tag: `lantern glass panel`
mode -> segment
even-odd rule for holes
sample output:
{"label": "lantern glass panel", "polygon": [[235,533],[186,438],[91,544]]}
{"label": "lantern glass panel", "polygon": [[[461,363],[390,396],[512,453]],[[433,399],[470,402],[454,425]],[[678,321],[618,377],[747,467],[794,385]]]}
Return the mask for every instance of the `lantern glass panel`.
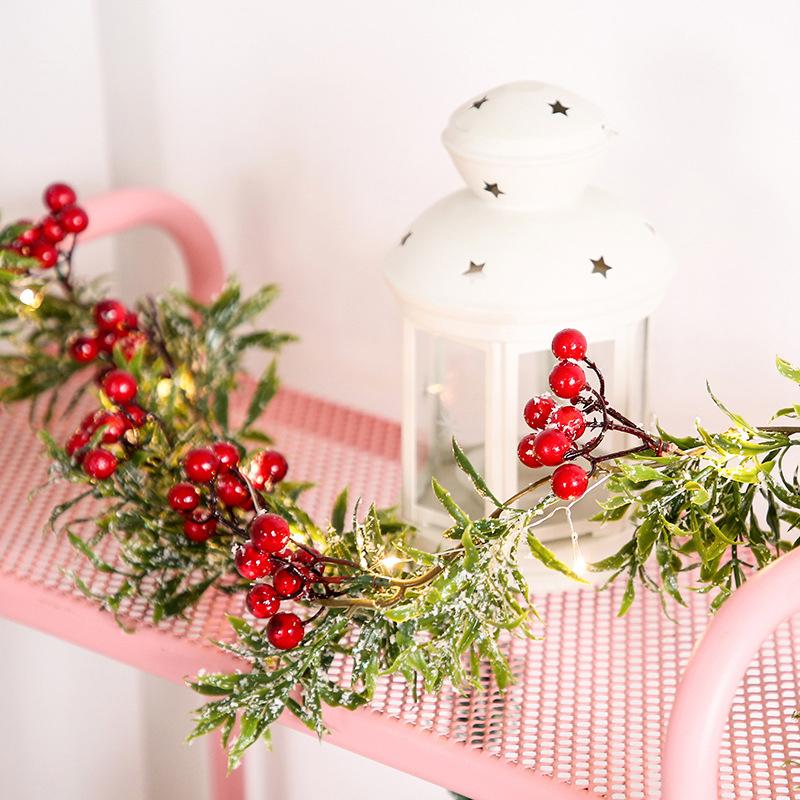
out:
{"label": "lantern glass panel", "polygon": [[416,473],[417,477],[416,502],[424,508],[443,512],[431,488],[431,477],[435,476],[451,493],[455,501],[471,515],[482,516],[483,505],[465,475],[454,465],[451,440],[454,436],[479,470],[483,468],[485,365],[485,355],[482,349],[421,331],[416,331],[416,418],[417,422]]}

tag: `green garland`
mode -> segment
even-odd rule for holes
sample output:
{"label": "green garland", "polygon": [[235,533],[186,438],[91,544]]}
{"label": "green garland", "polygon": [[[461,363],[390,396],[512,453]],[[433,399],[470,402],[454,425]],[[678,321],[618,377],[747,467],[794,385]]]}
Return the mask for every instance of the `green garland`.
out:
{"label": "green garland", "polygon": [[[0,230],[0,333],[13,349],[2,357],[1,402],[27,401],[52,461],[51,478],[78,484],[75,498],[53,509],[50,520],[98,570],[121,575],[120,587],[103,596],[75,577],[82,591],[116,614],[131,595],[148,599],[155,620],[184,613],[211,589],[246,596],[254,582],[241,577],[235,556],[248,544],[253,515],[275,514],[290,524],[291,548],[272,555],[273,565],[303,579],[291,606],[301,619],[302,639],[293,648],[275,648],[262,625],[231,617],[237,641],[219,646],[250,663],[248,673],[199,675],[189,686],[212,699],[198,710],[192,738],[221,728],[232,769],[286,708],[321,736],[324,704],[355,708],[369,702],[381,674],[400,673],[413,685],[435,692],[447,680],[458,688],[482,689],[481,665],[488,662],[501,689],[514,679],[499,639],[503,632],[529,637],[535,613],[518,559],[521,546],[547,567],[581,580],[536,537],[536,525],[559,500],[539,479],[509,502],[496,498],[455,441],[454,458],[480,495],[496,508],[486,519],[471,519],[435,480],[434,491],[453,521],[442,537],[452,544],[433,554],[415,547],[413,530],[388,509],[349,510],[347,491],[340,493],[326,525],[311,519],[300,503],[308,484],[256,478],[269,438],[256,424],[279,384],[274,360],[253,383],[241,381],[243,358],[250,349],[278,352],[293,336],[251,326],[277,295],[271,285],[246,298],[232,281],[211,304],[200,304],[178,291],[142,300],[94,357],[85,362],[75,360],[80,337],[93,339],[102,287],[73,280],[72,263],[77,232],[57,243],[57,259],[46,265],[25,241],[35,225],[20,222]],[[795,427],[755,428],[720,405],[733,422],[730,430],[714,435],[698,426],[696,436],[675,439],[659,429],[659,439],[632,427],[644,444],[610,460],[582,451],[609,491],[596,520],[632,518],[632,538],[614,555],[591,568],[628,580],[620,615],[632,604],[637,584],[683,603],[678,573],[694,569],[693,591],[716,592],[715,607],[756,568],[766,564],[797,543],[784,537],[800,523],[800,484],[784,470],[784,457],[799,441]],[[169,491],[184,480],[186,452],[222,441],[234,444],[240,460],[234,474],[245,483],[250,497],[237,506],[221,503],[212,484],[198,488],[216,531],[203,542],[186,536],[186,517],[168,506]],[[58,403],[73,410],[87,396],[94,397],[101,413],[68,449],[45,431]],[[133,377],[141,419],[135,420],[96,383],[112,367]],[[87,473],[86,452],[99,449],[114,454],[115,469],[104,480]],[[592,424],[602,433],[614,427],[602,390],[584,406],[603,415]],[[345,687],[328,677],[332,660],[343,656],[352,660],[352,680]],[[102,502],[102,513],[74,519],[74,508],[89,498]],[[99,557],[99,545],[110,536],[118,543],[118,558],[111,564]],[[230,413],[229,398],[235,390],[246,395],[242,414]],[[800,384],[800,371],[779,360],[780,372]],[[116,434],[103,411],[112,416],[122,413],[127,423]],[[779,416],[797,419],[800,405],[780,409]],[[535,499],[530,509],[512,506],[526,493]]]}

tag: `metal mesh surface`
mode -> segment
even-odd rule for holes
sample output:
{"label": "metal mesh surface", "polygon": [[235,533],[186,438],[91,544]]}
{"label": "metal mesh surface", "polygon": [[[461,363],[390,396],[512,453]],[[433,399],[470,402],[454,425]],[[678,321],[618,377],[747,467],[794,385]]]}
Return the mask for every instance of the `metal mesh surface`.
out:
{"label": "metal mesh surface", "polygon": [[[477,750],[474,757],[509,761],[615,800],[659,797],[659,758],[661,738],[681,670],[707,621],[707,600],[692,594],[688,608],[671,607],[674,623],[663,614],[658,598],[648,592],[640,596],[626,617],[616,619],[622,588],[602,592],[586,589],[540,595],[535,600],[544,621],[541,641],[509,640],[507,647],[518,682],[502,695],[487,675],[486,692],[460,695],[450,690],[414,700],[412,691],[400,677],[382,679],[371,707],[374,714],[389,716],[419,732],[421,753],[439,736]],[[400,496],[399,433],[394,424],[285,390],[275,399],[263,422],[291,463],[291,476],[319,484],[304,497],[307,509],[317,518],[324,521],[341,486],[350,486],[351,494],[389,506]],[[747,673],[732,707],[722,755],[719,796],[726,799],[793,797],[800,771],[786,762],[800,756],[800,729],[792,716],[796,707],[800,666],[800,633],[793,619],[765,643]],[[12,580],[23,579],[52,603],[78,595],[64,569],[74,569],[95,588],[109,586],[113,578],[98,574],[60,537],[42,531],[51,508],[76,490],[68,485],[49,486],[30,498],[31,489],[44,483],[47,466],[26,419],[27,409],[18,407],[0,413],[0,492],[4,522],[0,536],[0,603]],[[210,653],[209,638],[229,638],[225,612],[242,613],[242,599],[209,592],[185,619],[167,620],[158,626],[168,637],[168,647]],[[128,624],[151,627],[145,605],[133,599],[122,611]],[[71,429],[74,420],[54,426],[61,440]],[[342,661],[333,668],[345,680],[349,666]],[[113,544],[108,544],[107,558],[113,558]]]}

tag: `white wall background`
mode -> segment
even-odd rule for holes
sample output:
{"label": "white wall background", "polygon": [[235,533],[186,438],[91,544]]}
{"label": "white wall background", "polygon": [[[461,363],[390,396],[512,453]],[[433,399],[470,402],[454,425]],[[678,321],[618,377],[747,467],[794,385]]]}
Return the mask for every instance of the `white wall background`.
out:
{"label": "white wall background", "polygon": [[[287,384],[393,417],[399,409],[399,324],[379,271],[382,256],[421,209],[460,183],[437,139],[448,114],[461,100],[499,83],[528,76],[562,84],[598,102],[620,133],[600,183],[638,203],[673,248],[682,271],[655,320],[653,401],[664,423],[680,430],[698,413],[715,419],[703,390],[706,377],[735,408],[758,422],[793,395],[771,366],[776,352],[800,362],[796,255],[800,252],[800,105],[798,97],[800,6],[790,0],[755,6],[742,0],[667,3],[512,0],[490,4],[464,0],[357,2],[212,2],[205,0],[1,1],[3,116],[0,132],[0,202],[9,217],[34,211],[41,186],[56,177],[72,181],[83,194],[131,183],[157,185],[187,197],[212,221],[229,265],[251,287],[268,280],[280,282],[284,291],[271,319],[303,336],[282,362]],[[18,799],[202,798],[201,750],[178,745],[194,697],[101,659],[4,623],[0,628],[0,796]],[[252,796],[298,800],[323,788],[332,800],[348,797],[394,797],[442,798],[439,790],[283,732],[274,755],[253,758]],[[115,264],[125,291],[163,282],[164,263],[179,280],[174,254],[155,236],[129,236],[113,256],[107,246],[90,247],[80,263],[91,273]]]}

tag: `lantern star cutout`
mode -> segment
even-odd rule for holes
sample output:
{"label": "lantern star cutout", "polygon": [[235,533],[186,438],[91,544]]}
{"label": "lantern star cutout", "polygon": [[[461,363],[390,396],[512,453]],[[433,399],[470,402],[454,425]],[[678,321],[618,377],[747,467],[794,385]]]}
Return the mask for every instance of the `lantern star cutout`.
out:
{"label": "lantern star cutout", "polygon": [[499,189],[496,183],[491,184],[485,181],[484,182],[484,191],[490,192],[496,199],[502,194],[506,193]]}
{"label": "lantern star cutout", "polygon": [[404,246],[410,237],[411,237],[412,233],[413,232],[409,231],[401,238],[400,242],[400,246]]}
{"label": "lantern star cutout", "polygon": [[469,267],[461,274],[466,275],[482,274],[483,270],[485,266],[485,262],[478,264],[470,260]]}
{"label": "lantern star cutout", "polygon": [[605,263],[603,255],[598,259],[590,259],[593,265],[592,274],[599,274],[606,278],[607,276],[607,272],[613,268]]}
{"label": "lantern star cutout", "polygon": [[483,104],[488,101],[488,97],[485,96],[480,99],[474,102],[473,102],[471,107],[476,109],[480,109]]}
{"label": "lantern star cutout", "polygon": [[556,100],[555,103],[551,103],[549,104],[552,110],[552,114],[563,114],[565,117],[570,107],[565,106],[558,100]]}

